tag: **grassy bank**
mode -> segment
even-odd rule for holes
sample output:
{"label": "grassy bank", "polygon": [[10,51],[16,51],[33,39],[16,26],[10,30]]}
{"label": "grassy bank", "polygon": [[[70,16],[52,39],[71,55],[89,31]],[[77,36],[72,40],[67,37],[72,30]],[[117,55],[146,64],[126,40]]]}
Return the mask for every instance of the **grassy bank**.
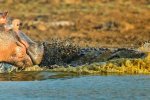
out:
{"label": "grassy bank", "polygon": [[90,65],[86,65],[77,67],[72,67],[70,66],[66,68],[62,67],[58,68],[50,69],[50,71],[57,72],[65,72],[69,73],[86,74],[97,74],[108,73],[112,73],[129,74],[149,74],[150,72],[150,60],[146,58],[147,59],[121,59],[109,61],[108,62],[94,63]]}
{"label": "grassy bank", "polygon": [[62,66],[58,67],[59,68],[50,69],[44,68],[46,67],[41,68],[38,66],[29,67],[24,70],[25,71],[43,71],[60,72],[70,73],[81,74],[103,74],[107,73],[107,74],[111,73],[124,74],[150,74],[150,59],[147,57],[143,59],[118,59],[105,62],[93,63],[89,65],[88,64],[86,65],[74,67],[70,66],[66,67]]}

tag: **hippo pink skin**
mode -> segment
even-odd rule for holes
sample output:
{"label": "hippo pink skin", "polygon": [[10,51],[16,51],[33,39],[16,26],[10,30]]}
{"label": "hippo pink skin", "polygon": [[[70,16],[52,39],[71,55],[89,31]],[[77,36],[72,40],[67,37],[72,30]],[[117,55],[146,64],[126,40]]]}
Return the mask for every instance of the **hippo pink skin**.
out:
{"label": "hippo pink skin", "polygon": [[8,12],[6,11],[7,12],[0,13],[0,24],[5,24],[7,22],[7,18]]}
{"label": "hippo pink skin", "polygon": [[33,64],[32,60],[28,54],[27,55],[26,49],[18,40],[14,34],[13,32],[0,32],[0,62],[4,62],[12,64],[18,67],[25,67],[33,65]]}
{"label": "hippo pink skin", "polygon": [[[24,33],[20,32],[19,33],[19,38],[15,35],[17,34],[12,31],[8,31],[10,32],[0,32],[0,62],[4,62],[9,63],[18,67],[26,67],[34,65],[40,64],[40,63],[42,60],[43,55],[44,51],[43,49],[44,49],[42,44],[37,43],[33,41],[27,36]],[[20,41],[20,39],[25,42],[28,43],[29,47],[27,49]]]}

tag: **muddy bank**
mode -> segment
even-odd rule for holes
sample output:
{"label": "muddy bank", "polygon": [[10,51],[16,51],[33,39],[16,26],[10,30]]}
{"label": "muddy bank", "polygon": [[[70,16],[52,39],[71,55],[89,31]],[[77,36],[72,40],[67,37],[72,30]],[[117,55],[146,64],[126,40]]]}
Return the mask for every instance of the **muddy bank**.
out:
{"label": "muddy bank", "polygon": [[36,2],[33,0],[28,1],[28,0],[19,1],[13,0],[2,0],[0,4],[0,9],[9,11],[11,16],[21,19],[23,22],[23,31],[29,35],[33,39],[38,41],[40,40],[44,41],[56,37],[62,38],[64,39],[69,37],[72,38],[72,41],[77,43],[84,47],[88,46],[93,47],[137,47],[141,45],[145,41],[150,41],[150,26],[149,28],[150,18],[149,19],[150,14],[149,11],[150,5],[148,0],[142,0],[138,1],[132,0],[76,0],[58,0],[54,1],[46,0],[41,0]]}

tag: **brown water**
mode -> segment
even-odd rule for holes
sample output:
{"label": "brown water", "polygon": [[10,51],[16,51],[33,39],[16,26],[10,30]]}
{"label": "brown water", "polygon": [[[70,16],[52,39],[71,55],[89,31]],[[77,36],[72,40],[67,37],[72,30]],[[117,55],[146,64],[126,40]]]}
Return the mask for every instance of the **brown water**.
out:
{"label": "brown water", "polygon": [[66,74],[62,73],[42,72],[20,72],[22,73],[5,74],[1,74],[0,77],[1,82],[0,83],[0,99],[6,100],[4,99],[11,100],[13,99],[18,100],[149,100],[150,98],[150,76],[148,75],[82,75]]}

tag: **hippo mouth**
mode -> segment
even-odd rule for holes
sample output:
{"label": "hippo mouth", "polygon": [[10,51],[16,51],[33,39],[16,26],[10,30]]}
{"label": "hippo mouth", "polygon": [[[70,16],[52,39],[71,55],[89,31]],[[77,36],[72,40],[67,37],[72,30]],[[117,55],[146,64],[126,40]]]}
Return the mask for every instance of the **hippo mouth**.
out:
{"label": "hippo mouth", "polygon": [[30,44],[30,47],[26,49],[26,54],[22,57],[14,56],[16,57],[11,57],[8,62],[10,62],[10,64],[15,65],[17,67],[22,68],[31,66],[35,65],[39,65],[41,63],[43,56],[44,52],[43,48],[44,50],[43,44],[41,43],[33,43],[35,44]]}
{"label": "hippo mouth", "polygon": [[39,65],[41,62],[43,57],[44,51],[44,47],[42,43],[34,43],[30,44],[30,46],[27,50],[27,54],[28,54],[32,61],[33,65]]}
{"label": "hippo mouth", "polygon": [[44,48],[43,43],[37,42],[36,42],[32,40],[25,34],[21,32],[18,33],[18,37],[19,39],[17,40],[22,41],[27,42],[25,43],[29,46],[27,48],[25,44],[24,44],[21,42],[24,46],[25,45],[26,51],[26,53],[30,58],[33,64],[31,65],[39,65],[41,63],[43,56],[44,52]]}

